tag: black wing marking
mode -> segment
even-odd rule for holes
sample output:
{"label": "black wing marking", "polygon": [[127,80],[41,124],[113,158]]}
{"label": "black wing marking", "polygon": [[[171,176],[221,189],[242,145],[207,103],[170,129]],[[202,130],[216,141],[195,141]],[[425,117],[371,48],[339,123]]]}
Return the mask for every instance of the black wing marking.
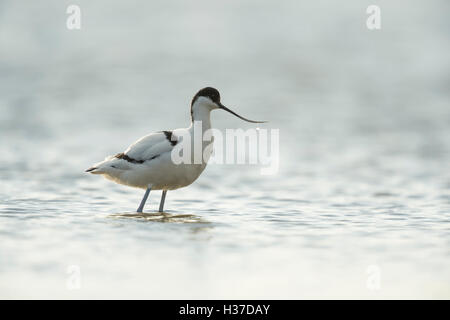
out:
{"label": "black wing marking", "polygon": [[162,131],[166,137],[166,139],[170,142],[172,146],[175,146],[176,145],[178,141],[176,140],[172,140],[172,131]]}
{"label": "black wing marking", "polygon": [[158,155],[156,155],[150,158],[151,159],[143,160],[139,160],[132,158],[127,155],[123,153],[120,153],[115,156],[115,158],[116,158],[125,160],[131,163],[140,164],[144,163],[145,161],[149,161],[154,159],[160,156]]}

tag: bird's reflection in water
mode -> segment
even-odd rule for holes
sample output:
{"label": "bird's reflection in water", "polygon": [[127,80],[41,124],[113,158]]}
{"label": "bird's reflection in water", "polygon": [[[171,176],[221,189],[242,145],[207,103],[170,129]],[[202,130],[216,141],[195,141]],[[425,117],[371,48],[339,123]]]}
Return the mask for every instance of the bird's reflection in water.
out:
{"label": "bird's reflection in water", "polygon": [[145,213],[140,213],[134,212],[132,213],[119,213],[110,215],[109,217],[114,218],[121,218],[142,219],[143,221],[154,222],[177,223],[209,224],[210,222],[207,221],[198,216],[191,214],[170,214],[165,212]]}

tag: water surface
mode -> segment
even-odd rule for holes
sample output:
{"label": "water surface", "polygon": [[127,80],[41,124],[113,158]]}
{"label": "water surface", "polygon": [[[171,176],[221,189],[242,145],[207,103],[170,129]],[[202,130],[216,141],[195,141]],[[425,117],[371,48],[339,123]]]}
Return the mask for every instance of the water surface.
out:
{"label": "water surface", "polygon": [[[214,3],[205,0],[188,6],[184,1],[120,2],[78,0],[82,13],[82,30],[70,31],[65,28],[67,2],[42,1],[31,4],[5,0],[0,3],[0,298],[425,298],[450,298],[450,141],[448,9],[447,1],[382,2],[382,30],[370,32],[365,26],[367,4],[356,1],[336,2],[261,1]],[[82,172],[108,155],[124,151],[128,145],[149,132],[188,126],[190,98],[197,90],[210,84],[220,89],[224,104],[249,118],[270,120],[265,128],[280,128],[280,169],[276,175],[262,176],[258,165],[210,165],[193,185],[167,194],[165,215],[156,215],[161,192],[151,192],[144,217],[133,213],[144,193]],[[220,129],[254,127],[218,110],[212,116],[213,125]],[[82,276],[80,289],[69,286],[75,265]],[[379,286],[370,286],[376,275]]]}

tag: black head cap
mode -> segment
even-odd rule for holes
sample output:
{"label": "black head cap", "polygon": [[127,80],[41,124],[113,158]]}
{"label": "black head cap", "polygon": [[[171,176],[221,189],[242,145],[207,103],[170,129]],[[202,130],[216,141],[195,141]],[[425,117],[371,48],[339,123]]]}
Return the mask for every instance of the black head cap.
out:
{"label": "black head cap", "polygon": [[221,104],[220,99],[220,95],[217,89],[210,87],[206,87],[197,92],[197,93],[193,98],[191,104],[191,118],[193,121],[193,106],[196,101],[199,97],[206,97],[210,99],[211,101],[217,105],[217,107],[228,112],[245,121],[253,123],[262,123],[266,121],[256,121],[247,119],[239,115],[233,111]]}
{"label": "black head cap", "polygon": [[211,99],[214,103],[220,103],[220,94],[218,90],[214,88],[210,87],[206,87],[198,91],[196,95],[193,98],[191,103],[191,107],[199,97],[207,97]]}

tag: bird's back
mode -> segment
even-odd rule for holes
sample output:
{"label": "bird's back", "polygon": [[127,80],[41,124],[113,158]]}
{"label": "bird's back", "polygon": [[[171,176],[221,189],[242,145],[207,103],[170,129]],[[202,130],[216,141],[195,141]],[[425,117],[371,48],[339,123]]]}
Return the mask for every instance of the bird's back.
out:
{"label": "bird's back", "polygon": [[187,129],[178,129],[174,131],[163,131],[150,134],[141,138],[131,145],[123,152],[107,158],[103,161],[93,166],[88,171],[94,174],[103,174],[106,178],[121,184],[142,188],[146,188],[150,183],[153,190],[163,189],[170,190],[180,188],[188,185],[195,181],[204,169],[207,164],[191,164],[187,163],[175,164],[172,160],[172,151],[179,141],[177,133],[182,134]]}

